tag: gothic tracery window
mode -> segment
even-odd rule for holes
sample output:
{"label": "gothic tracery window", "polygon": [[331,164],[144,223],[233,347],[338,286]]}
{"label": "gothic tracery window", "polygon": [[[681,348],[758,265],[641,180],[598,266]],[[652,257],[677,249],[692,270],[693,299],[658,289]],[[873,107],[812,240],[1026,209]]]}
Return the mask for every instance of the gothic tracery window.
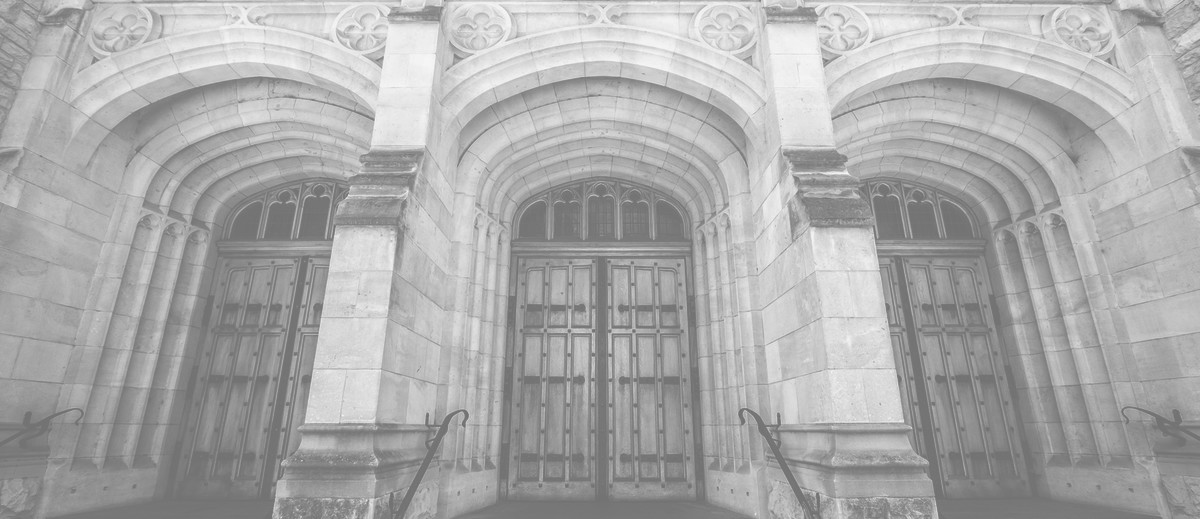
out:
{"label": "gothic tracery window", "polygon": [[646,188],[610,180],[592,180],[554,189],[536,196],[524,204],[517,214],[517,239],[529,241],[687,241],[685,221],[677,205],[664,196]]}
{"label": "gothic tracery window", "polygon": [[876,220],[876,238],[882,240],[907,240],[976,239],[975,223],[962,203],[938,191],[922,186],[895,180],[869,180],[863,187],[864,194],[870,202]]}
{"label": "gothic tracery window", "polygon": [[226,235],[227,240],[238,241],[269,240],[275,241],[288,240],[328,240],[332,238],[332,223],[333,209],[347,194],[346,186],[330,181],[306,181],[277,188],[261,193],[245,201],[233,213]]}

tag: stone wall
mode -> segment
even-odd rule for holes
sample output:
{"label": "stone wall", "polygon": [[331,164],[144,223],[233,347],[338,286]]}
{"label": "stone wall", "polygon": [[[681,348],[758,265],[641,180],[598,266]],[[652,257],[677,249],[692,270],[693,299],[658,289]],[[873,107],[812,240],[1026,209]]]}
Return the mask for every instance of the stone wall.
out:
{"label": "stone wall", "polygon": [[0,0],[0,128],[4,124],[20,83],[21,76],[30,58],[39,27],[37,17],[42,4],[41,0]]}
{"label": "stone wall", "polygon": [[1173,46],[1177,56],[1176,60],[1187,85],[1188,95],[1193,102],[1200,106],[1200,0],[1164,0],[1164,29]]}

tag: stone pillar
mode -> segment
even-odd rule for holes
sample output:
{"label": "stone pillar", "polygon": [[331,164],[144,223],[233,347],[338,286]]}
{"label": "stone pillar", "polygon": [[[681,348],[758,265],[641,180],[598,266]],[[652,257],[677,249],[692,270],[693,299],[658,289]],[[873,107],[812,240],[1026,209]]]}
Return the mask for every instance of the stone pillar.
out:
{"label": "stone pillar", "polygon": [[[422,422],[435,411],[439,331],[433,328],[444,317],[445,297],[438,289],[447,280],[429,233],[429,213],[423,202],[430,192],[424,179],[432,165],[426,145],[438,36],[439,7],[410,12],[401,7],[392,13],[371,152],[362,157],[362,171],[351,178],[348,196],[337,208],[329,273],[306,418],[298,451],[282,463],[285,471],[277,486],[274,519],[329,518],[392,519],[427,451],[425,444],[431,432]],[[438,470],[433,464],[405,517],[419,517],[436,513]]]}
{"label": "stone pillar", "polygon": [[[767,71],[779,128],[779,146],[774,166],[781,197],[779,211],[759,238],[760,248],[778,254],[764,272],[771,293],[763,310],[771,413],[781,413],[784,425],[779,429],[783,455],[812,503],[818,504],[823,518],[936,518],[932,482],[926,474],[927,462],[912,450],[903,416],[884,305],[870,207],[857,190],[860,182],[845,171],[846,158],[835,150],[814,11],[805,7],[767,6],[765,36]],[[804,517],[792,491],[777,469],[767,471],[766,518]]]}

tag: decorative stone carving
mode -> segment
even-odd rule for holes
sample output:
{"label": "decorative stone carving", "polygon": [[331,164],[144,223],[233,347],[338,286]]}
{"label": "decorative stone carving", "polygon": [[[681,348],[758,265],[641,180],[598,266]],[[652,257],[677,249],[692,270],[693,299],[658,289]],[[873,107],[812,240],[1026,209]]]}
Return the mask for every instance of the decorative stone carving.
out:
{"label": "decorative stone carving", "polygon": [[88,42],[93,51],[101,58],[138,46],[152,38],[157,27],[155,15],[146,7],[135,5],[124,4],[106,6],[95,15],[96,22],[92,25]]}
{"label": "decorative stone carving", "polygon": [[189,234],[188,240],[189,242],[197,245],[205,243],[208,239],[208,232],[201,230],[196,230]]}
{"label": "decorative stone carving", "polygon": [[828,4],[817,7],[818,19],[817,23],[820,45],[823,51],[835,57],[855,50],[865,45],[871,41],[873,36],[870,22],[865,13],[857,7],[843,4]]}
{"label": "decorative stone carving", "polygon": [[513,27],[512,18],[508,12],[497,4],[485,3],[459,5],[447,19],[446,33],[452,46],[460,55],[468,56],[493,47],[512,37]]}
{"label": "decorative stone carving", "polygon": [[139,220],[138,227],[143,229],[152,230],[157,228],[162,218],[153,214],[144,214]]}
{"label": "decorative stone carving", "polygon": [[1058,8],[1043,19],[1043,32],[1046,38],[1064,44],[1089,55],[1100,56],[1108,54],[1115,45],[1111,20],[1099,10],[1093,7],[1084,5],[1074,5]]}
{"label": "decorative stone carving", "polygon": [[331,39],[350,50],[367,56],[373,59],[381,57],[385,46],[388,29],[388,8],[381,4],[360,4],[346,8],[339,14],[334,23],[331,35]]}
{"label": "decorative stone carving", "polygon": [[743,6],[731,4],[717,4],[704,7],[692,18],[691,36],[702,41],[712,48],[735,55],[740,58],[748,56],[758,39],[757,22],[752,13]]}
{"label": "decorative stone carving", "polygon": [[616,24],[624,12],[623,5],[607,4],[584,5],[584,15],[588,24],[599,25]]}
{"label": "decorative stone carving", "polygon": [[254,11],[260,6],[254,5],[245,6],[241,5],[226,6],[226,10],[229,18],[228,25],[264,25],[266,14]]}

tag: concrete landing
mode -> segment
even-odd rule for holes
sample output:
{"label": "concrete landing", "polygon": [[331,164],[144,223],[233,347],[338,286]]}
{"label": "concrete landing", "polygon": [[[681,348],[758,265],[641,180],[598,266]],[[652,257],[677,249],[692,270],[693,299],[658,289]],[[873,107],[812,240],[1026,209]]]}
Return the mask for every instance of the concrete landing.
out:
{"label": "concrete landing", "polygon": [[[503,502],[488,508],[462,516],[457,519],[746,519],[741,515],[695,502]],[[1150,517],[1090,506],[1035,499],[997,499],[993,500],[946,500],[939,502],[940,519],[1154,519]],[[69,516],[63,519],[269,519],[272,505],[271,501],[165,501]]]}

